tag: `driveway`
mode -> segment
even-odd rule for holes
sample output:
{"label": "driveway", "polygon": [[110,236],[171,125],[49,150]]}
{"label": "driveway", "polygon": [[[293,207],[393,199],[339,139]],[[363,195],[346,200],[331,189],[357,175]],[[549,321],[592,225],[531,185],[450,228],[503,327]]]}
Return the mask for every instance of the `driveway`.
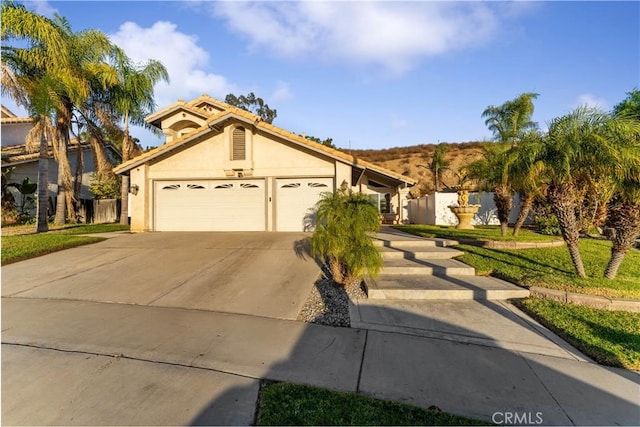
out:
{"label": "driveway", "polygon": [[2,267],[2,297],[9,297],[77,300],[207,310],[294,320],[321,272],[317,264],[308,255],[305,233],[260,233],[253,232],[187,233],[112,234],[107,241],[96,244],[72,249]]}

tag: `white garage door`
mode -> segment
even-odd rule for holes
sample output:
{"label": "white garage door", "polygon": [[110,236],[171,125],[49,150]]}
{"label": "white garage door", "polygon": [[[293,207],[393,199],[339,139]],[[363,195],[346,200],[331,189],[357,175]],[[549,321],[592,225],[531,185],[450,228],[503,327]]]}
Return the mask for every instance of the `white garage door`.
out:
{"label": "white garage door", "polygon": [[214,180],[188,181],[157,181],[155,185],[155,231],[264,231],[266,219],[265,180]]}
{"label": "white garage door", "polygon": [[316,202],[319,200],[321,193],[333,191],[333,178],[314,178],[294,179],[276,179],[276,212],[275,214],[277,231],[310,231],[309,220],[315,220],[313,213]]}

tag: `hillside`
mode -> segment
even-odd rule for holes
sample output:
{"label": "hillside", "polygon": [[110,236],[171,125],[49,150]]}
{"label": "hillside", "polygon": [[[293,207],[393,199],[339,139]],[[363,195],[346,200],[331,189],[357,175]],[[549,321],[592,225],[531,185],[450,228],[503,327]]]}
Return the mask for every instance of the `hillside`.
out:
{"label": "hillside", "polygon": [[[415,198],[434,191],[433,175],[429,169],[433,154],[437,145],[433,144],[423,144],[421,145],[375,150],[342,150],[357,157],[406,176],[415,179],[418,183],[411,192]],[[466,142],[464,143],[450,143],[448,152],[445,157],[450,163],[449,168],[443,174],[442,181],[446,187],[455,187],[458,183],[458,173],[462,166],[480,158],[482,154],[482,142]]]}

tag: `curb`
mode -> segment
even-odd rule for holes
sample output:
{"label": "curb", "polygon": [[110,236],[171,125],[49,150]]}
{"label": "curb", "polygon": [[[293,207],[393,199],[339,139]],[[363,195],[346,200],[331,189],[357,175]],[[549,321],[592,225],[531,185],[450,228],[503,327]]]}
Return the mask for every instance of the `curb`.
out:
{"label": "curb", "polygon": [[576,293],[553,289],[532,286],[530,289],[530,296],[537,297],[564,303],[572,303],[578,305],[585,306],[597,309],[601,309],[613,311],[623,311],[636,313],[640,313],[640,300],[634,299],[611,298],[599,296]]}

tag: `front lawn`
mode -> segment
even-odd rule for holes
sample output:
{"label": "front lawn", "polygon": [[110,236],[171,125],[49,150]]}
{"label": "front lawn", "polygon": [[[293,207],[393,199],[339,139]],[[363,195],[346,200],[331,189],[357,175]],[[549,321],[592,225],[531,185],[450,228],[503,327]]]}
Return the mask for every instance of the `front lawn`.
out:
{"label": "front lawn", "polygon": [[470,230],[457,229],[452,226],[424,225],[398,225],[392,227],[399,230],[424,237],[429,238],[462,239],[481,240],[489,240],[511,242],[551,242],[561,240],[560,237],[539,234],[525,229],[521,229],[517,237],[511,236],[511,229],[506,236],[502,237],[500,227],[496,226],[475,226],[475,228]]}
{"label": "front lawn", "polygon": [[280,425],[284,426],[297,425],[303,426],[316,425],[340,426],[345,425],[490,425],[485,422],[399,403],[375,399],[361,394],[337,392],[315,387],[285,383],[277,383],[266,386],[261,390],[256,425]]}
{"label": "front lawn", "polygon": [[117,224],[97,224],[95,225],[75,225],[66,227],[62,229],[54,230],[44,233],[3,236],[1,240],[1,263],[4,265],[62,250],[83,245],[95,243],[105,239],[101,237],[85,236],[80,234],[100,233],[127,230],[129,226]]}
{"label": "front lawn", "polygon": [[457,249],[463,250],[466,254],[456,259],[474,267],[478,275],[492,275],[523,286],[538,286],[580,293],[621,298],[640,298],[640,251],[634,248],[628,252],[614,280],[604,279],[603,274],[610,255],[611,242],[603,240],[580,239],[580,250],[588,277],[580,278],[576,275],[566,246],[556,247],[512,250],[508,249],[492,249],[466,245],[457,246]]}
{"label": "front lawn", "polygon": [[640,313],[632,313],[620,311],[608,311],[570,304],[565,304],[540,298],[529,298],[516,303],[522,308],[550,329],[558,334],[575,347],[601,364],[635,370],[640,370]]}

